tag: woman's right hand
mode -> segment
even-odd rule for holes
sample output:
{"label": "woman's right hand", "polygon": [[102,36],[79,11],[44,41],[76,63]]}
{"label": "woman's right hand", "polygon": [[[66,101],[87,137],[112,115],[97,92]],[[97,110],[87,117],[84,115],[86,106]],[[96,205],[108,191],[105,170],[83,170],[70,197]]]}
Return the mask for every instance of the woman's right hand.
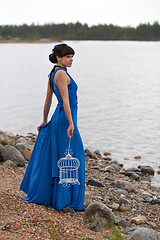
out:
{"label": "woman's right hand", "polygon": [[73,137],[74,128],[74,124],[72,123],[70,124],[69,125],[69,126],[67,130],[67,134],[70,139]]}
{"label": "woman's right hand", "polygon": [[41,126],[45,125],[46,124],[48,123],[45,121],[44,121],[37,127],[38,133],[40,130]]}

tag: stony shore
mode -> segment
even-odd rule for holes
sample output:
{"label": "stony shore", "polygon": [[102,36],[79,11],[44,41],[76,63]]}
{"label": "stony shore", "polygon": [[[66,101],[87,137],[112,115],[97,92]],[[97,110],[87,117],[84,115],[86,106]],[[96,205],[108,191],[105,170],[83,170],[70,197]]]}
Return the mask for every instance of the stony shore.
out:
{"label": "stony shore", "polygon": [[0,40],[0,43],[50,43],[53,42],[51,43],[55,42],[51,39],[47,38],[42,38],[38,40],[21,40],[18,38],[14,38],[10,39],[7,40],[7,39]]}
{"label": "stony shore", "polygon": [[48,207],[29,203],[22,200],[25,195],[19,188],[21,182],[23,177],[36,140],[37,135],[31,134],[24,136],[16,135],[0,132],[0,151],[1,201],[1,209],[0,207],[1,216],[0,231],[1,239],[112,239],[144,240],[155,239],[160,239],[160,189],[150,185],[150,180],[155,171],[149,166],[141,166],[138,168],[124,169],[121,163],[112,160],[112,154],[108,152],[101,153],[97,150],[93,152],[85,148],[86,164],[85,210],[84,212],[75,212],[71,209],[61,212]]}

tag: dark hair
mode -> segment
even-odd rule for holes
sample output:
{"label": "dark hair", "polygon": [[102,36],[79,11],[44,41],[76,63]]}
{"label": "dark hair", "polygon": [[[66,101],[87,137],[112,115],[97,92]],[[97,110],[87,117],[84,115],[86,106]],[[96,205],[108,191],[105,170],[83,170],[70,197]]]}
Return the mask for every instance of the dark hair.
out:
{"label": "dark hair", "polygon": [[56,44],[52,50],[52,54],[49,55],[49,60],[53,63],[57,63],[57,58],[56,56],[62,57],[70,54],[74,55],[75,53],[75,52],[71,47],[66,44],[58,44],[57,46]]}

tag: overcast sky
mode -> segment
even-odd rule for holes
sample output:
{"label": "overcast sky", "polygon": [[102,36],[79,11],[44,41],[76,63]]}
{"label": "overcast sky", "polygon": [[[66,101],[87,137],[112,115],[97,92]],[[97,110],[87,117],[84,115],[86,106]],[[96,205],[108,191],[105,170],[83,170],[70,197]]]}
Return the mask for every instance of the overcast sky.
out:
{"label": "overcast sky", "polygon": [[72,22],[74,23],[78,21],[82,23],[86,23],[90,26],[100,24],[112,24],[122,26],[136,26],[141,23],[145,23],[150,22],[151,24],[155,21],[158,21],[160,24],[160,0],[56,0],[58,1],[52,0],[0,0],[0,25],[13,24],[19,25],[24,23],[29,24],[36,23],[34,24],[57,23],[67,23]]}

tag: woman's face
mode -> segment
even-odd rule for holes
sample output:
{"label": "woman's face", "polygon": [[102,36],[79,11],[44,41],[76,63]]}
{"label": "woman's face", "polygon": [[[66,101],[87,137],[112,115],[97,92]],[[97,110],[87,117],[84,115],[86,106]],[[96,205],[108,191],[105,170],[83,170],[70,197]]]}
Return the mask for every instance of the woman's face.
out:
{"label": "woman's face", "polygon": [[67,67],[71,67],[72,65],[73,59],[73,55],[71,54],[64,56],[61,58],[60,59],[60,63],[63,65],[61,66]]}

